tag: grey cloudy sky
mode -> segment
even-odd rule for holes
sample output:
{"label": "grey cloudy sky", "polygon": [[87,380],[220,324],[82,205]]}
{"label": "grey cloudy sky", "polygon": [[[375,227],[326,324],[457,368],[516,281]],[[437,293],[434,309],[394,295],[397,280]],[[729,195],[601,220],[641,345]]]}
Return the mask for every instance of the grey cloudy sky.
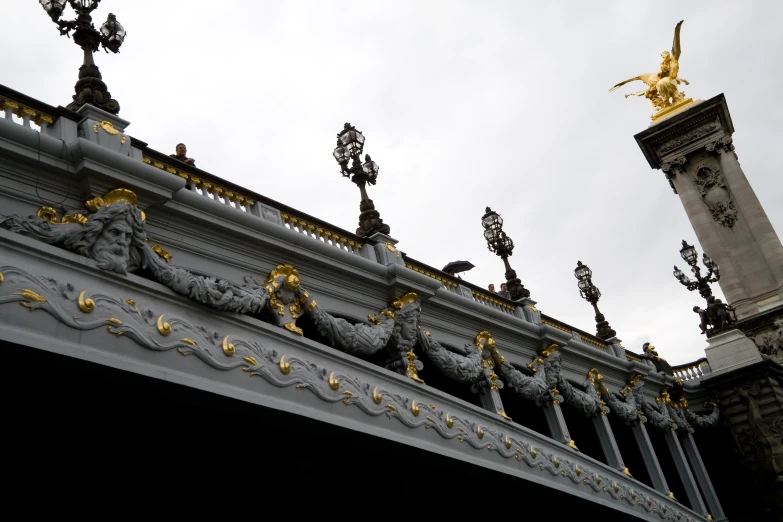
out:
{"label": "grey cloudy sky", "polygon": [[[488,204],[502,215],[517,246],[511,261],[543,313],[594,332],[592,308],[579,297],[573,272],[578,258],[590,266],[603,296],[599,305],[627,348],[638,351],[648,339],[674,364],[701,358],[706,344],[691,309],[701,298],[680,286],[670,274],[683,238],[693,243],[696,238],[677,196],[672,193],[661,172],[651,170],[632,136],[647,127],[651,110],[644,99],[623,99],[623,93],[641,89],[642,83],[608,94],[611,85],[638,74],[656,71],[660,51],[670,48],[675,24],[683,18],[681,74],[691,82],[685,93],[704,100],[725,92],[736,130],[735,143],[742,166],[778,232],[783,231],[781,155],[775,153],[781,141],[780,72],[783,43],[780,27],[783,3],[768,1],[650,2],[406,1],[202,1],[104,0],[94,15],[99,25],[113,11],[129,33],[120,55],[96,54],[96,61],[134,136],[169,154],[183,140],[200,168],[352,231],[357,226],[359,190],[342,176],[332,156],[336,134],[348,120],[367,135],[366,150],[381,167],[378,183],[368,191],[403,252],[438,268],[455,259],[468,259],[477,266],[465,278],[482,286],[503,280],[503,263],[486,249],[479,220]],[[36,0],[3,0],[5,17],[0,35],[1,83],[53,105],[69,103],[82,52],[58,32]]]}

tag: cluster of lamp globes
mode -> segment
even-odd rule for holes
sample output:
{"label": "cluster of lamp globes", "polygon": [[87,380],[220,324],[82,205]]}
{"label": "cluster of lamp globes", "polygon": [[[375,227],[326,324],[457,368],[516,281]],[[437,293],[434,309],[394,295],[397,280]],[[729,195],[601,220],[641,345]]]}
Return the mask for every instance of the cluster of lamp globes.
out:
{"label": "cluster of lamp globes", "polygon": [[482,219],[482,225],[485,230],[483,234],[488,246],[488,250],[501,256],[511,256],[514,248],[514,241],[502,230],[503,220],[501,216],[489,207],[486,207],[486,212]]}
{"label": "cluster of lamp globes", "polygon": [[697,266],[698,254],[695,248],[683,240],[682,243],[683,247],[680,252],[682,258],[692,269],[697,278],[697,281],[691,281],[675,264],[673,273],[674,277],[682,284],[690,289],[694,288],[698,283],[703,281],[710,282],[717,282],[720,278],[720,273],[718,265],[703,252],[702,261],[708,271],[707,277],[701,278],[699,267]]}
{"label": "cluster of lamp globes", "polygon": [[[371,185],[376,185],[379,168],[378,164],[372,160],[369,155],[365,155],[365,162],[361,165],[360,158],[364,146],[365,138],[361,132],[357,130],[349,123],[345,123],[344,128],[337,136],[337,147],[333,150],[333,155],[341,168],[342,176],[347,177],[358,174],[362,175],[366,178],[366,182]],[[353,164],[349,168],[348,163],[353,158]]]}
{"label": "cluster of lamp globes", "polygon": [[96,42],[93,52],[98,49],[98,41],[107,52],[118,53],[126,35],[126,31],[113,14],[109,14],[107,20],[101,27],[98,33],[92,26],[89,13],[96,9],[101,0],[67,0],[78,15],[77,19],[71,22],[60,20],[66,4],[66,0],[40,0],[40,3],[52,20],[59,25],[61,35],[69,36],[69,30],[93,32],[99,38],[89,39]]}

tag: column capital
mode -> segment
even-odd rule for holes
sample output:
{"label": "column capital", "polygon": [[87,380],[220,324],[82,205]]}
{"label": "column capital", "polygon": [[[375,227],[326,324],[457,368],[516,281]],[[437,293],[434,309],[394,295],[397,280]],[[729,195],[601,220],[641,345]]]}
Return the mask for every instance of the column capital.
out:
{"label": "column capital", "polygon": [[686,156],[695,151],[704,149],[705,145],[716,141],[727,135],[732,136],[734,128],[725,98],[722,93],[710,99],[694,103],[692,106],[676,115],[654,124],[645,130],[634,136],[636,140],[652,169],[660,169],[664,163],[671,163],[672,159],[681,156]]}
{"label": "column capital", "polygon": [[713,154],[717,156],[724,152],[732,152],[736,149],[733,144],[733,139],[731,135],[726,135],[715,141],[709,143],[704,147],[708,152]]}
{"label": "column capital", "polygon": [[660,168],[664,173],[669,184],[675,194],[679,194],[676,189],[672,180],[678,171],[682,173],[687,171],[687,158],[684,156],[678,156],[665,163],[661,164]]}

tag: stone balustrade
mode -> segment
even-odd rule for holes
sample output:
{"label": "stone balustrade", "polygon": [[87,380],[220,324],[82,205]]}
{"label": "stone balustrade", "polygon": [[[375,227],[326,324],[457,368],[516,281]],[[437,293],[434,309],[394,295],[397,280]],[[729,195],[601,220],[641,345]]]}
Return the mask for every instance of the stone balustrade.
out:
{"label": "stone balustrade", "polygon": [[673,368],[675,377],[683,380],[684,381],[690,381],[697,380],[711,373],[711,369],[709,363],[706,358],[701,358],[695,361],[681,365],[675,366]]}
{"label": "stone balustrade", "polygon": [[54,122],[54,117],[48,113],[29,106],[17,101],[13,98],[0,94],[0,107],[6,120],[15,121],[14,116],[18,119],[18,123],[28,128],[31,128],[31,123],[38,125],[41,131],[45,132],[49,125]]}

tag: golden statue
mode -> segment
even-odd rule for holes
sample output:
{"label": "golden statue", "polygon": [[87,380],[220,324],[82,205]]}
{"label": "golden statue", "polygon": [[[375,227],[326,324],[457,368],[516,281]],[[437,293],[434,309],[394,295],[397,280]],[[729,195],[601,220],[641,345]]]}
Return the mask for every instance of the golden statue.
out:
{"label": "golden statue", "polygon": [[671,52],[665,51],[661,52],[662,59],[659,72],[639,75],[619,83],[610,89],[610,92],[627,83],[638,80],[642,81],[649,86],[646,90],[625,94],[626,98],[630,96],[643,96],[650,100],[656,112],[651,118],[655,119],[672,111],[666,110],[683,105],[693,100],[685,98],[685,93],[678,89],[678,84],[683,83],[689,85],[688,81],[678,76],[679,70],[679,58],[681,54],[680,37],[680,31],[683,20],[675,26],[674,38]]}

